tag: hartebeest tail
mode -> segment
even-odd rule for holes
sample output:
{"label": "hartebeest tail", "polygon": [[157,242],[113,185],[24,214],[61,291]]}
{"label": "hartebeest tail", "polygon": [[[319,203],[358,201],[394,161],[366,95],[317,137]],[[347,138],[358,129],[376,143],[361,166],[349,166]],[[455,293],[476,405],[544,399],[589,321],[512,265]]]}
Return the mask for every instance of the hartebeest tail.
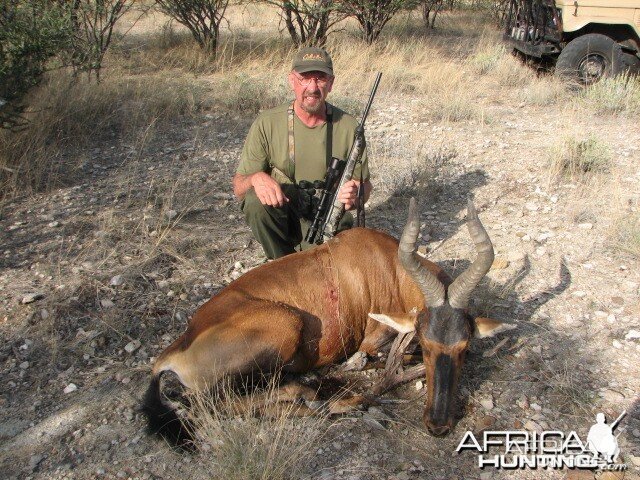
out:
{"label": "hartebeest tail", "polygon": [[151,378],[152,379],[143,399],[141,410],[148,420],[148,432],[154,434],[159,434],[171,444],[186,450],[193,450],[193,438],[188,424],[182,421],[178,416],[175,410],[162,399],[160,387],[162,371]]}

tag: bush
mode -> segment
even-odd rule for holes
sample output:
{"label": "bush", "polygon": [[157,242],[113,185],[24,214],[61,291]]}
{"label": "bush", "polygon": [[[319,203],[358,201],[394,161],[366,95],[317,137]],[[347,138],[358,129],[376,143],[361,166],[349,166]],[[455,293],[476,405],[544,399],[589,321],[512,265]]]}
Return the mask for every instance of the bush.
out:
{"label": "bush", "polygon": [[73,38],[70,54],[71,58],[70,62],[76,70],[95,74],[98,81],[104,57],[110,45],[116,23],[133,6],[133,0],[75,0],[72,2]]}
{"label": "bush", "polygon": [[44,0],[0,0],[0,128],[19,128],[25,125],[26,121],[22,116],[25,106],[22,102],[25,95],[33,87],[39,83],[47,68],[48,60],[58,54],[69,46],[72,32],[72,25],[70,11],[65,3],[51,2]]}
{"label": "bush", "polygon": [[412,9],[418,4],[418,0],[341,0],[339,10],[346,15],[355,18],[360,25],[363,35],[364,40],[369,44],[375,42],[381,33],[384,27],[394,15],[403,9]]}
{"label": "bush", "polygon": [[169,16],[188,29],[200,47],[206,51],[215,55],[218,43],[220,25],[224,18],[229,0],[156,0],[158,8],[165,14]]}
{"label": "bush", "polygon": [[291,0],[287,1],[267,0],[257,0],[257,3],[263,3],[274,6],[280,10],[280,16],[284,21],[293,43],[296,47],[305,46],[324,46],[332,27],[345,17],[338,13],[335,0]]}

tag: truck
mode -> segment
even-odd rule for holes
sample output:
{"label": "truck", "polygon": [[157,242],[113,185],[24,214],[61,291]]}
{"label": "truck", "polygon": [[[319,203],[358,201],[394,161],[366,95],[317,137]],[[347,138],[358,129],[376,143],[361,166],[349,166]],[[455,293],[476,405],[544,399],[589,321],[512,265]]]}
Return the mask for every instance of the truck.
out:
{"label": "truck", "polygon": [[604,78],[611,77],[627,71],[640,72],[640,0],[510,0],[505,20],[504,40],[520,53],[555,65],[555,74],[583,85],[591,85]]}

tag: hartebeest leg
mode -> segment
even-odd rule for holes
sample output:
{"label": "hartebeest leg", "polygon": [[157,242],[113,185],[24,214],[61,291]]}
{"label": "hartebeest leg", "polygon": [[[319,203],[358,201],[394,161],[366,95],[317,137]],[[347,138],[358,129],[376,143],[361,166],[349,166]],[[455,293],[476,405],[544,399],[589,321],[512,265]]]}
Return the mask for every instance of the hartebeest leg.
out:
{"label": "hartebeest leg", "polygon": [[215,324],[199,334],[189,345],[187,349],[181,348],[185,341],[182,337],[166,350],[154,367],[154,374],[167,370],[175,372],[180,380],[186,387],[200,390],[215,385],[225,375],[244,375],[254,372],[269,372],[280,366],[296,361],[296,357],[300,344],[303,321],[296,312],[276,303],[265,301],[254,301],[254,310],[233,324]]}
{"label": "hartebeest leg", "polygon": [[[165,370],[174,372],[182,384],[189,388],[200,390],[216,385],[225,374],[242,375],[257,371],[268,372],[284,364],[294,362],[300,345],[303,322],[299,314],[294,310],[273,302],[257,300],[245,302],[249,307],[237,321],[229,323],[208,323],[206,318],[194,317],[189,327],[198,332],[198,336],[184,334],[165,350],[154,366],[152,380],[143,400],[142,410],[148,418],[151,431],[161,434],[175,444],[187,448],[193,440],[189,429],[176,414],[172,406],[162,399],[160,376]],[[197,331],[200,323],[207,327]]]}
{"label": "hartebeest leg", "polygon": [[419,378],[425,374],[425,370],[424,363],[404,370],[403,365],[404,355],[405,351],[415,336],[415,332],[399,333],[393,343],[386,362],[383,378],[374,386],[374,394],[378,395],[382,394],[403,383]]}

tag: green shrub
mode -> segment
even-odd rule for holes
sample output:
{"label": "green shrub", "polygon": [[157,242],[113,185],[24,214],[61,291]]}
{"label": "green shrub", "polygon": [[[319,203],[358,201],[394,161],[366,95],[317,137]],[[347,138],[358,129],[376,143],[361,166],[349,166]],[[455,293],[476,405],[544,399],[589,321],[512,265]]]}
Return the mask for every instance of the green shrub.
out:
{"label": "green shrub", "polygon": [[24,125],[25,121],[21,115],[24,109],[23,98],[30,89],[39,83],[47,68],[48,60],[68,47],[71,39],[72,25],[70,11],[64,2],[50,2],[46,0],[0,0],[0,128],[16,128]]}

